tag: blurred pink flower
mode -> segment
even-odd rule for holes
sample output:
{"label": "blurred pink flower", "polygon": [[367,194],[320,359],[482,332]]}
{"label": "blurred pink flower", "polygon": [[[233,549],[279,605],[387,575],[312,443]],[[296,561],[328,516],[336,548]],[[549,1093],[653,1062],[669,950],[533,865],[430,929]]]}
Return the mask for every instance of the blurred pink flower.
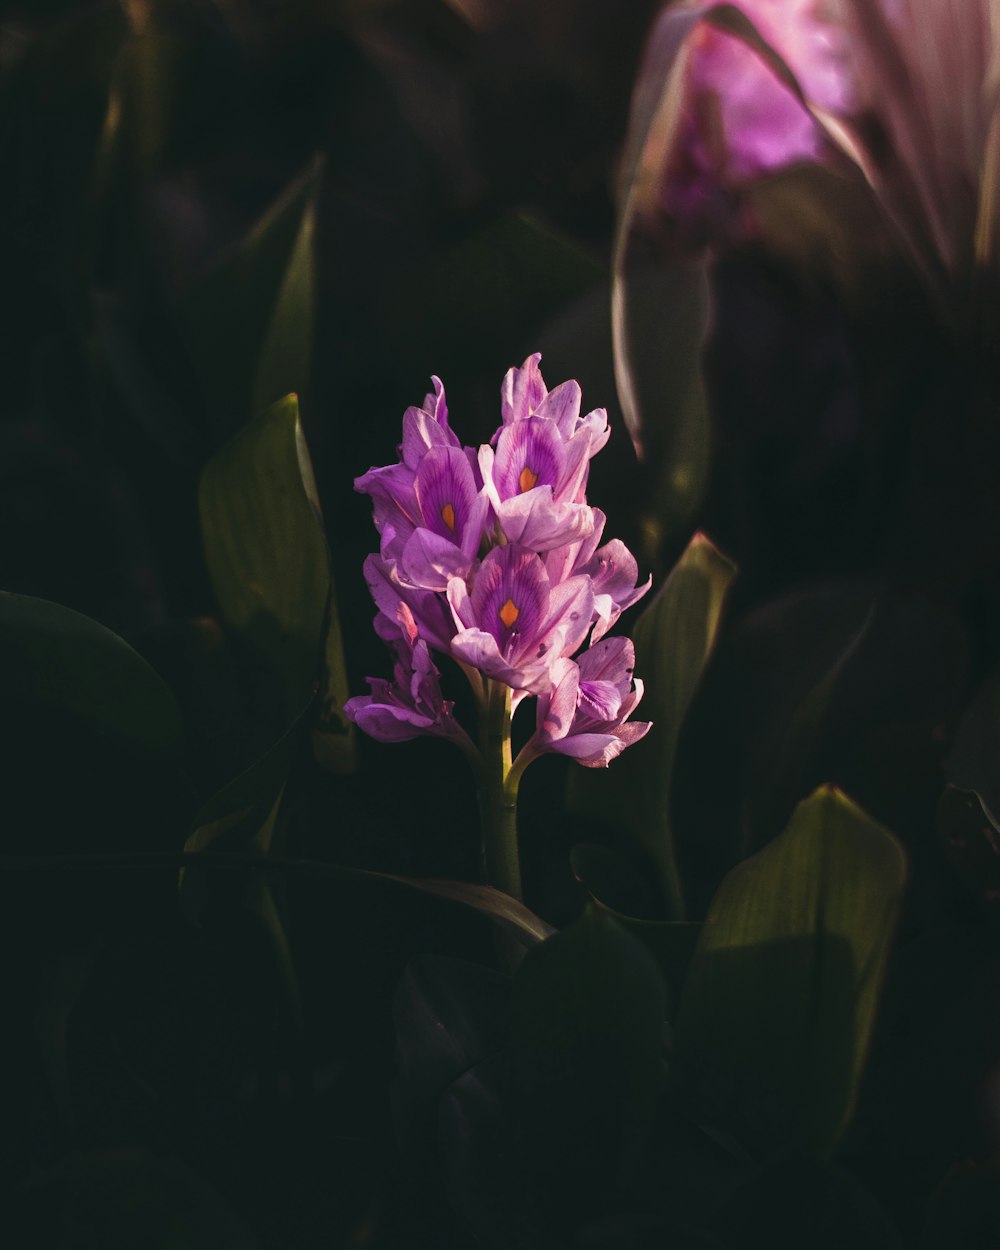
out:
{"label": "blurred pink flower", "polygon": [[[664,54],[655,55],[657,41],[669,49],[665,63],[684,72],[677,119],[660,172],[661,205],[684,224],[717,219],[728,197],[752,179],[799,162],[829,159],[838,150],[862,170],[887,216],[925,270],[955,274],[994,256],[996,234],[998,55],[1000,32],[995,0],[737,0],[732,6],[692,2],[670,6],[656,22],[635,98],[650,98],[654,83],[641,81],[649,72],[663,77]],[[755,47],[735,34],[741,15],[749,20],[764,44]],[[790,69],[793,82],[783,78],[780,62],[768,59],[768,48]],[[660,81],[661,96],[669,95],[669,83]]]}
{"label": "blurred pink flower", "polygon": [[[674,177],[667,191],[675,194],[685,182],[696,195],[701,181],[711,188],[732,186],[762,173],[799,161],[818,159],[826,145],[822,130],[789,86],[779,80],[753,49],[739,38],[704,23],[692,31],[682,129],[679,146],[685,169],[683,179]],[[825,109],[843,113],[851,99],[851,77],[846,55],[844,30],[827,20],[829,5],[820,0],[741,0],[738,6],[753,21],[763,38],[793,67],[805,94]]]}

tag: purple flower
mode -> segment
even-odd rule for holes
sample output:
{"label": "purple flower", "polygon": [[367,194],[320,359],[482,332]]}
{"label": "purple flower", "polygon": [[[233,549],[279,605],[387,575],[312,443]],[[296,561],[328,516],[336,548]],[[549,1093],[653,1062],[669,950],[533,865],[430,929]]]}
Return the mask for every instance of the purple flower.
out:
{"label": "purple flower", "polygon": [[593,528],[593,511],[585,503],[590,458],[608,441],[607,415],[603,408],[580,417],[581,393],[577,382],[566,382],[548,393],[539,368],[540,354],[531,355],[520,369],[509,370],[501,390],[502,423],[489,446],[480,447],[478,461],[484,484],[504,539],[541,552],[585,539]]}
{"label": "purple flower", "polygon": [[426,395],[422,407],[409,407],[404,414],[402,441],[397,450],[402,462],[384,467],[374,467],[354,481],[355,490],[372,496],[374,507],[374,519],[377,530],[382,535],[387,525],[397,531],[401,525],[407,533],[418,523],[419,507],[415,492],[416,473],[424,456],[434,447],[460,447],[460,443],[448,424],[448,412],[443,385],[437,377],[433,377],[434,394]]}
{"label": "purple flower", "polygon": [[540,693],[550,687],[552,664],[579,648],[590,629],[593,617],[593,592],[589,577],[580,576],[552,585],[540,556],[524,548],[511,544],[490,549],[479,568],[470,593],[462,579],[456,577],[449,583],[448,597],[458,629],[451,643],[451,655],[518,692]]}
{"label": "purple flower", "polygon": [[378,611],[375,623],[376,632],[384,641],[393,642],[415,629],[434,649],[447,653],[454,633],[454,623],[447,602],[438,594],[401,584],[393,566],[378,555],[372,554],[365,560],[364,571],[365,579]]}
{"label": "purple flower", "polygon": [[479,461],[486,491],[505,540],[543,552],[587,537],[593,526],[593,512],[585,503],[566,496],[576,492],[576,484],[586,467],[586,460],[576,455],[571,461],[553,422],[532,419],[504,429],[499,439],[496,453],[490,445],[480,448]]}
{"label": "purple flower", "polygon": [[[606,516],[585,501],[589,461],[608,438],[607,415],[601,408],[582,416],[580,385],[569,381],[549,392],[542,378],[537,353],[506,375],[501,392],[502,423],[489,446],[463,447],[449,426],[443,386],[434,378],[434,393],[405,413],[398,463],[358,477],[355,488],[371,496],[380,549],[365,561],[365,577],[377,609],[374,629],[395,653],[394,681],[370,679],[371,695],[349,701],[349,715],[367,732],[386,741],[425,732],[456,738],[475,756],[475,749],[454,721],[451,704],[443,700],[429,648],[452,657],[469,675],[482,713],[492,706],[497,687],[508,687],[511,712],[527,694],[539,696],[550,722],[572,693],[580,708],[572,745],[551,746],[567,737],[548,731],[539,750],[559,750],[604,763],[644,730],[622,724],[639,697],[620,668],[606,676],[591,670],[606,650],[600,641],[624,609],[646,593],[650,582],[639,587],[636,560],[617,539],[601,545]],[[569,659],[590,636],[593,645],[577,665]],[[612,640],[618,657],[622,640]]]}
{"label": "purple flower", "polygon": [[634,100],[672,99],[675,85],[662,79],[684,53],[682,90],[678,94],[679,120],[669,154],[651,144],[658,170],[649,164],[635,179],[635,186],[660,184],[660,205],[683,227],[719,227],[742,201],[738,193],[750,180],[797,163],[847,158],[863,174],[888,220],[934,286],[966,279],[975,267],[995,262],[1000,246],[996,153],[1000,83],[996,74],[997,18],[993,0],[733,0],[790,70],[802,93],[801,99],[754,48],[698,17],[727,8],[705,0],[666,4],[653,28]]}
{"label": "purple flower", "polygon": [[554,421],[563,439],[569,441],[584,436],[588,441],[588,456],[592,456],[602,449],[610,436],[606,410],[600,407],[582,417],[580,413],[582,398],[579,383],[574,380],[565,381],[549,393],[543,380],[539,366],[542,354],[535,353],[528,357],[520,368],[511,368],[505,376],[501,389],[501,407],[502,425],[491,441],[495,445],[503,430],[510,425],[535,416]]}
{"label": "purple flower", "polygon": [[477,556],[489,508],[489,500],[485,491],[478,487],[469,458],[461,447],[435,446],[423,455],[415,474],[413,491],[416,503],[414,525],[402,524],[387,543],[383,530],[383,554],[390,558],[396,554],[403,579],[412,586],[435,591],[445,591],[451,576],[466,576]]}
{"label": "purple flower", "polygon": [[570,576],[582,574],[590,577],[594,595],[595,625],[591,641],[598,642],[616,622],[621,613],[644,596],[651,587],[651,576],[638,587],[638,565],[633,555],[619,539],[612,540],[602,547],[598,547],[606,522],[606,515],[599,509],[593,509],[594,527],[587,540],[560,548],[545,555],[546,568],[552,581],[561,581]]}
{"label": "purple flower", "polygon": [[[745,42],[707,24],[699,24],[691,34],[677,147],[666,173],[663,195],[666,210],[687,224],[707,214],[710,219],[722,211],[725,197],[752,179],[798,162],[819,160],[833,151],[823,132],[799,98]],[[814,103],[832,114],[844,112],[853,96],[850,56],[842,27],[829,18],[830,7],[815,0],[736,0],[736,4],[754,23],[761,34],[794,69],[804,92]]]}
{"label": "purple flower", "polygon": [[625,723],[643,696],[642,681],[633,678],[634,650],[631,640],[612,636],[596,644],[580,655],[577,661],[562,659],[553,668],[551,689],[538,698],[535,733],[524,749],[530,755],[551,751],[569,756],[588,767],[604,767],[628,746],[645,736],[651,726],[650,722]]}
{"label": "purple flower", "polygon": [[381,536],[380,555],[398,573],[401,581],[410,587],[443,592],[452,576],[467,576],[476,557],[489,511],[489,500],[477,479],[471,449],[463,449],[448,425],[443,385],[434,377],[435,395],[426,396],[423,409],[411,408],[404,414],[401,462],[384,468],[374,468],[354,482],[356,490],[372,495],[375,525]]}
{"label": "purple flower", "polygon": [[394,645],[396,660],[392,681],[368,677],[371,695],[352,697],[344,705],[345,714],[365,732],[380,741],[397,742],[428,734],[464,739],[466,735],[453,717],[453,702],[444,700],[440,688],[438,671],[431,661],[427,643],[412,635],[401,637]]}

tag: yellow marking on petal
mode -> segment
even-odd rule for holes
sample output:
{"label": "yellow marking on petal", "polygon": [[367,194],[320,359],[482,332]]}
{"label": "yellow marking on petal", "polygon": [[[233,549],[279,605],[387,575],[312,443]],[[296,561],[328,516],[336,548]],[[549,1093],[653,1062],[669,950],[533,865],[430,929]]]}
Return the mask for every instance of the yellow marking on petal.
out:
{"label": "yellow marking on petal", "polygon": [[520,613],[519,609],[509,597],[499,611],[499,616],[501,621],[506,628],[511,628],[519,617]]}
{"label": "yellow marking on petal", "polygon": [[441,517],[448,528],[455,533],[456,523],[456,516],[454,506],[449,502],[444,505],[441,509]]}
{"label": "yellow marking on petal", "polygon": [[521,494],[531,489],[536,485],[538,478],[538,474],[534,472],[526,465],[520,473],[518,480],[520,492]]}

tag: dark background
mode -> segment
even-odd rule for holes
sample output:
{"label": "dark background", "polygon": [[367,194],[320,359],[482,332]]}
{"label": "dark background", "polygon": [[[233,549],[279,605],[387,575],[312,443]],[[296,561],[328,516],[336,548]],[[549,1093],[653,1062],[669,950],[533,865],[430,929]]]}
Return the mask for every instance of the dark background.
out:
{"label": "dark background", "polygon": [[[663,501],[664,465],[636,460],[615,399],[608,304],[614,185],[638,58],[656,4],[379,2],[71,4],[4,5],[0,38],[0,587],[73,607],[122,635],[165,677],[186,716],[187,756],[169,771],[114,751],[50,708],[7,706],[3,731],[3,843],[6,854],[181,850],[197,806],[250,761],[253,680],[194,623],[217,614],[198,533],[197,484],[202,467],[246,420],[268,267],[211,285],[266,210],[304,176],[315,197],[315,322],[299,400],[323,504],[352,690],[388,668],[360,571],[376,537],[353,478],[393,459],[402,412],[440,375],[463,442],[483,442],[497,425],[502,373],[539,349],[548,384],[578,377],[587,407],[607,406],[615,432],[592,471],[590,497],[658,583],[700,527],[741,567],[717,651],[682,736],[673,809],[692,914],[701,917],[725,871],[781,830],[795,802],[822,780],[840,784],[902,839],[912,877],[863,1098],[842,1162],[865,1196],[789,1166],[757,1181],[745,1218],[713,1245],[808,1244],[887,1244],[885,1218],[908,1246],[993,1245],[1000,979],[994,914],[995,855],[979,831],[943,841],[938,813],[955,726],[999,659],[997,362],[986,291],[969,292],[965,320],[950,323],[934,306],[855,179],[787,176],[760,190],[758,237],[710,249],[713,320],[704,359],[711,408],[710,469],[704,497],[682,518]],[[412,959],[473,960],[481,976],[450,968],[482,1030],[498,1011],[490,928],[459,909],[397,891],[295,877],[279,887],[301,990],[305,1028],[295,1033],[262,930],[240,906],[245,877],[216,873],[208,917],[196,928],[179,913],[173,868],[4,871],[7,1007],[1,1152],[12,1246],[465,1246],[499,1243],[493,1213],[503,1169],[468,1123],[447,1127],[408,1089],[391,1008],[420,1017],[402,974]],[[475,794],[462,762],[433,740],[391,748],[363,741],[353,776],[297,764],[291,852],[389,872],[471,879],[479,871]],[[566,856],[584,835],[615,841],[564,808],[565,764],[550,758],[527,775],[521,802],[526,901],[554,925],[581,908]],[[522,1245],[644,1245],[666,1234],[653,1180],[640,1195],[587,1204],[569,1182],[526,1210]],[[834,668],[837,680],[806,760],[789,776],[774,765],[793,709]],[[810,226],[767,231],[767,195]],[[790,1212],[783,1233],[767,1224],[775,1207]]]}

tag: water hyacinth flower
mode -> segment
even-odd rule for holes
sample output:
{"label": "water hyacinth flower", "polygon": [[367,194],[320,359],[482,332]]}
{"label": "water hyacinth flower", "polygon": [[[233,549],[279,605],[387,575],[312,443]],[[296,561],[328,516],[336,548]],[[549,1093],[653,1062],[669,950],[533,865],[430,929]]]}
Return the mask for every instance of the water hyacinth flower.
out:
{"label": "water hyacinth flower", "polygon": [[[819,161],[861,175],[890,231],[945,313],[959,322],[977,311],[976,292],[980,271],[997,265],[1000,230],[1000,20],[992,0],[670,0],[652,24],[634,89],[620,178],[612,269],[612,330],[617,390],[625,422],[641,455],[645,407],[637,380],[634,347],[642,306],[630,276],[629,243],[636,229],[669,242],[684,315],[703,342],[708,333],[709,310],[704,261],[719,247],[757,234],[750,183],[791,165]],[[696,364],[677,375],[675,404],[681,412],[700,381]],[[697,481],[699,465],[681,466]],[[689,506],[689,497],[679,491],[680,507]]]}
{"label": "water hyacinth flower", "polygon": [[[642,696],[642,682],[632,680],[634,656],[628,640],[604,637],[623,611],[646,593],[651,580],[639,585],[636,560],[620,540],[601,543],[607,518],[585,500],[590,460],[610,436],[603,408],[581,415],[581,390],[574,380],[547,391],[537,353],[506,374],[501,390],[501,423],[489,443],[477,448],[462,446],[450,426],[444,389],[438,378],[422,406],[405,411],[398,463],[372,470],[355,480],[356,490],[371,496],[380,549],[365,561],[365,577],[377,609],[374,628],[394,653],[394,680],[368,678],[372,693],[348,700],[346,714],[365,731],[382,741],[399,741],[426,733],[453,739],[472,758],[479,776],[487,867],[491,882],[518,896],[520,888],[514,815],[519,777],[529,762],[546,751],[567,755],[591,767],[604,766],[651,727],[645,722],[627,722]],[[443,697],[432,651],[449,658],[467,674],[476,697],[480,721],[478,749],[454,718],[454,705]],[[511,716],[530,695],[538,698],[537,729],[516,759],[511,758]]]}
{"label": "water hyacinth flower", "polygon": [[451,655],[512,689],[513,695],[542,694],[552,686],[554,664],[579,648],[594,622],[594,596],[590,577],[580,575],[552,584],[539,554],[511,543],[489,550],[476,574],[471,593],[462,578],[452,578],[447,591],[458,629],[451,643]]}
{"label": "water hyacinth flower", "polygon": [[634,679],[634,648],[630,639],[612,636],[596,644],[579,656],[577,661],[562,659],[556,668],[551,689],[537,701],[537,731],[526,747],[526,751],[553,751],[567,755],[590,767],[605,766],[624,749],[644,736],[651,726],[646,722],[626,722],[643,694],[642,680]]}
{"label": "water hyacinth flower", "polygon": [[427,733],[459,739],[466,736],[453,715],[453,703],[444,700],[440,687],[440,674],[432,662],[426,642],[418,637],[403,637],[393,645],[396,653],[393,681],[369,677],[371,695],[355,697],[347,701],[348,715],[362,730],[378,740],[389,742],[402,741]]}
{"label": "water hyacinth flower", "polygon": [[[885,214],[920,267],[937,282],[951,280],[996,257],[1000,163],[1000,25],[993,0],[738,0],[726,5],[687,0],[667,7],[654,25],[636,89],[632,128],[661,138],[646,153],[647,171],[657,182],[661,207],[682,222],[712,212],[713,203],[752,179],[797,162],[848,158],[866,178]],[[655,113],[677,119],[664,127],[653,118]],[[741,25],[733,11],[750,20]]]}
{"label": "water hyacinth flower", "polygon": [[[691,32],[681,125],[673,160],[668,166],[663,188],[665,208],[686,218],[711,209],[712,202],[751,179],[801,161],[819,161],[830,149],[822,128],[789,85],[780,79],[751,47],[728,32],[703,23]],[[752,20],[763,38],[795,69],[804,93],[825,111],[844,113],[851,98],[851,74],[844,30],[831,19],[832,4],[812,0],[739,0],[738,7]]]}

